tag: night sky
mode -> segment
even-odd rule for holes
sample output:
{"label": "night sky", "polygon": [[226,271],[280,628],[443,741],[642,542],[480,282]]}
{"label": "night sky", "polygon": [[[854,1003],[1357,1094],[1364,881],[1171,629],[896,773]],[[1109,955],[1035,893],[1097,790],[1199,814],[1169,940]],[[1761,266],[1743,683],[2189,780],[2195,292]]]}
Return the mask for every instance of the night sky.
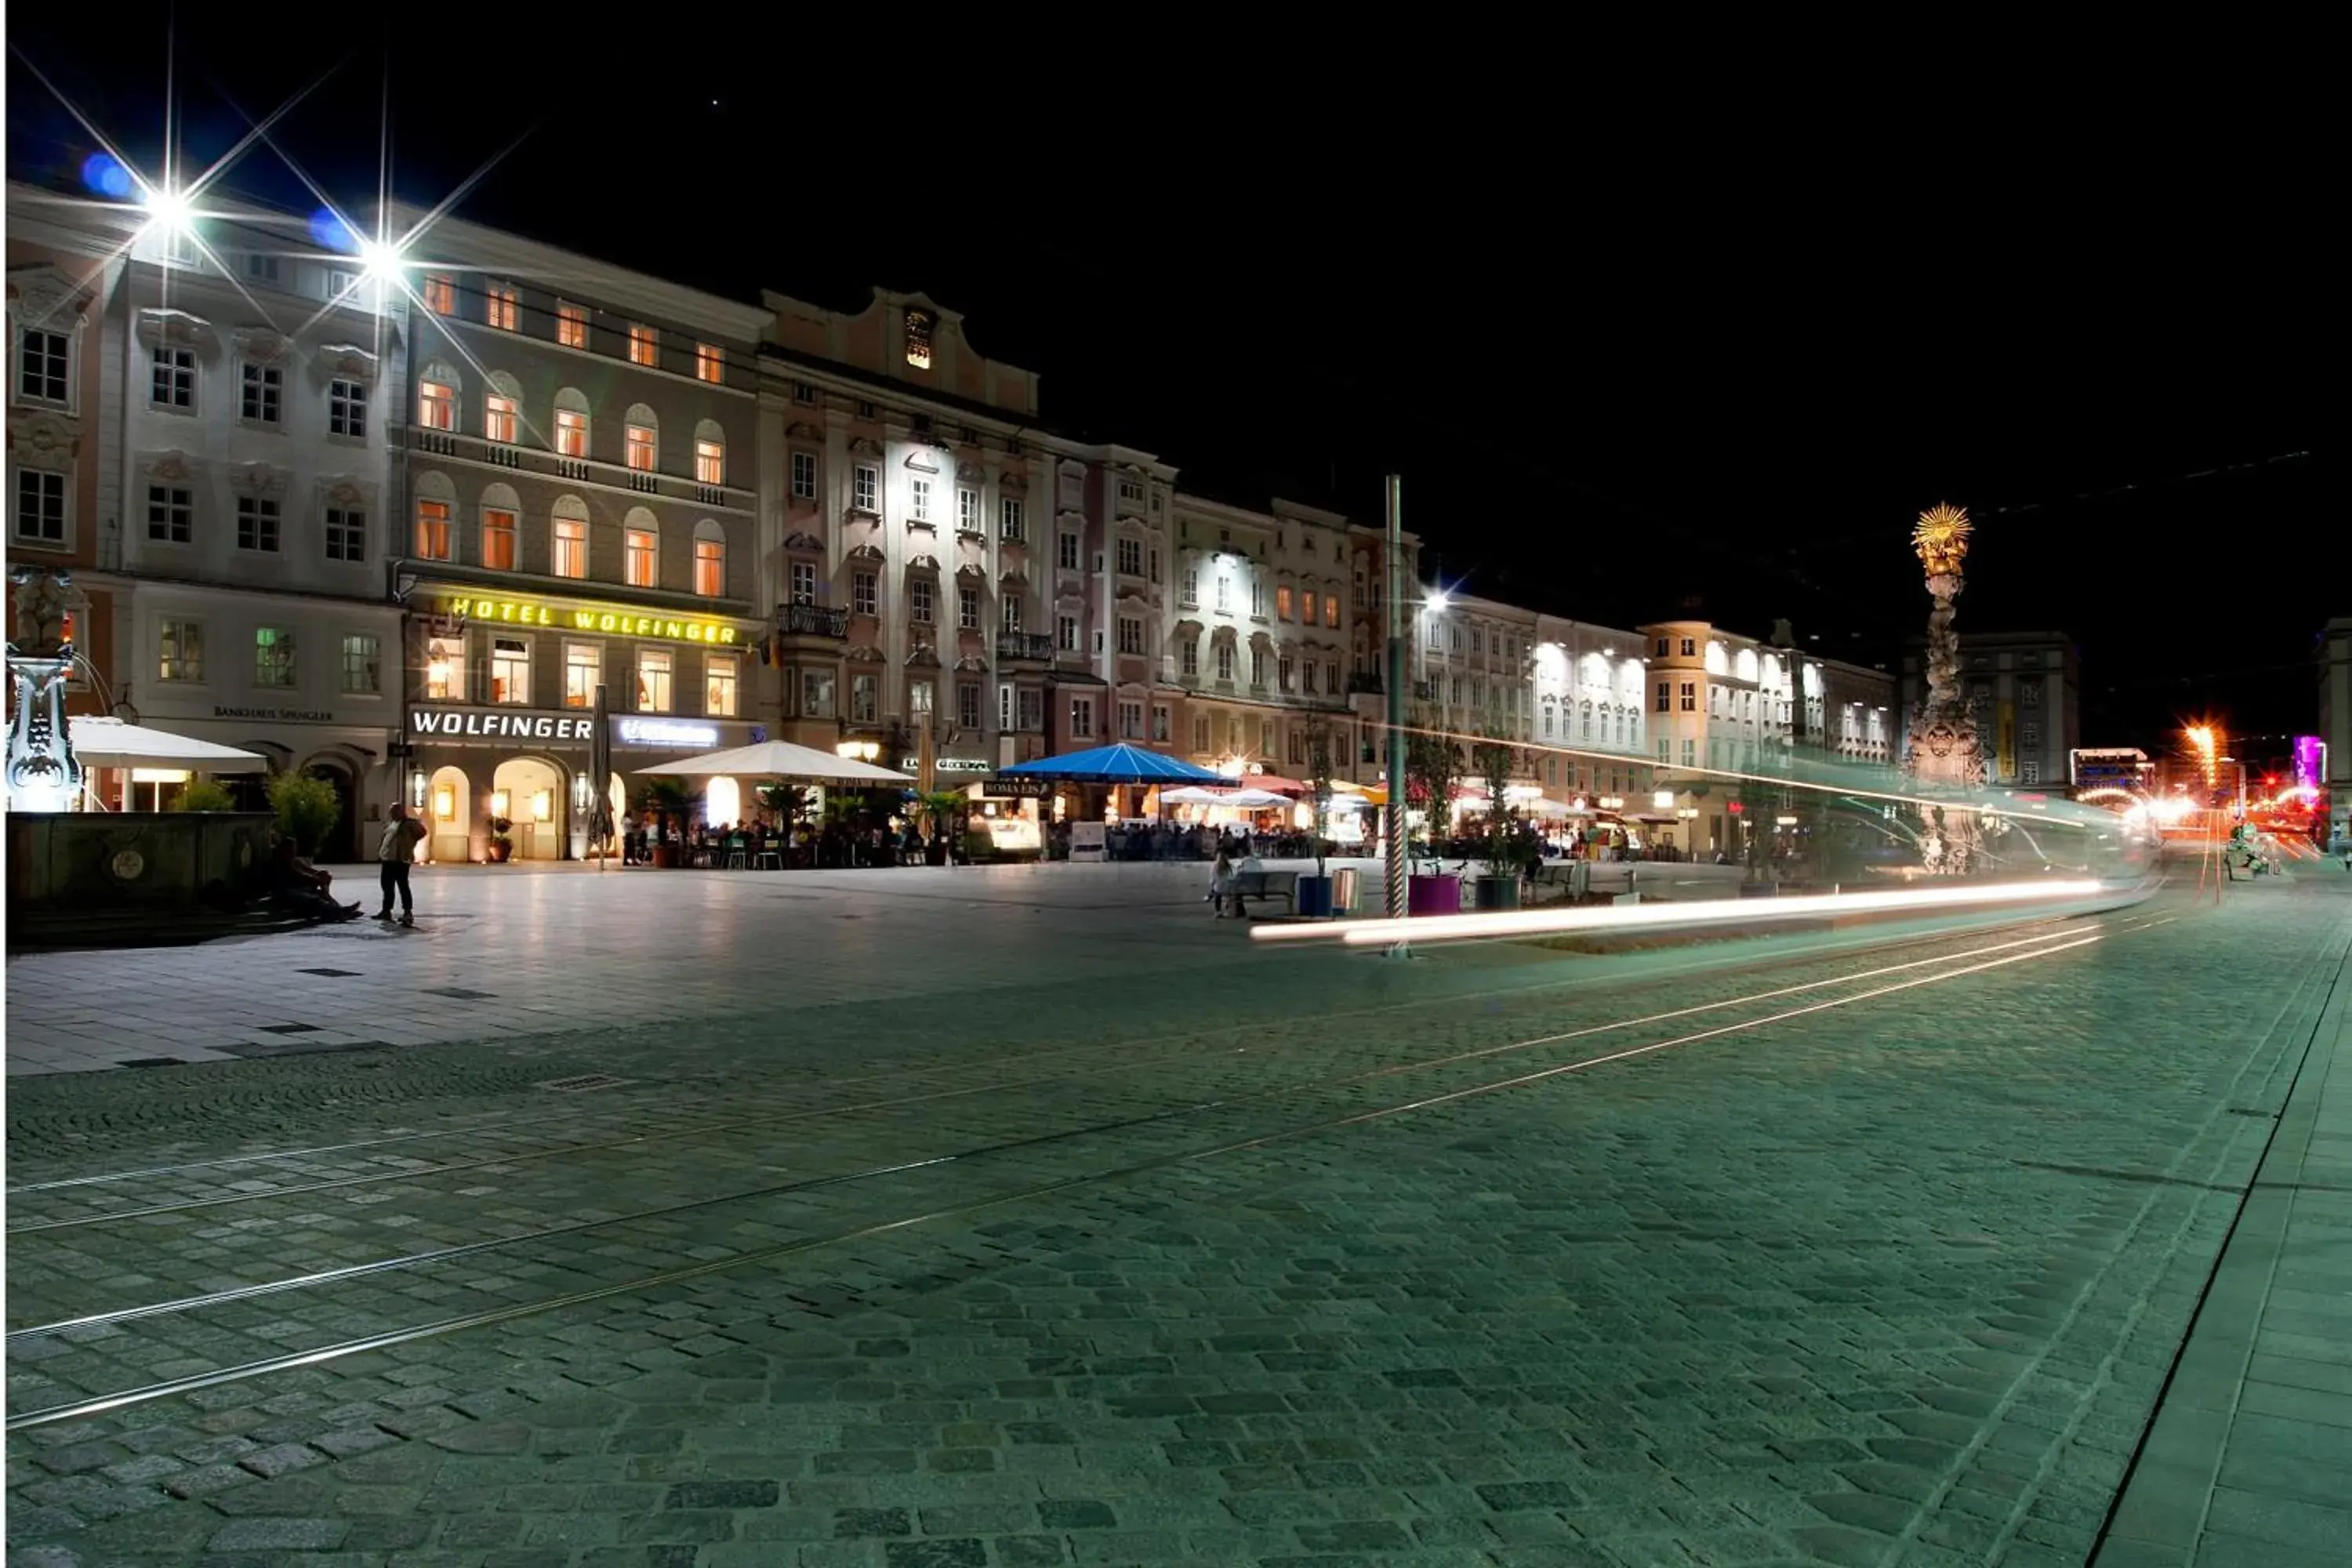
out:
{"label": "night sky", "polygon": [[[1905,59],[1874,89],[1859,62],[1790,69],[1655,56],[1600,40],[1531,36],[1464,75],[1323,47],[1292,60],[1179,59],[1157,38],[1021,33],[984,52],[961,38],[895,38],[784,6],[745,12],[740,48],[709,6],[677,47],[633,43],[587,19],[562,47],[510,13],[404,12],[395,37],[320,42],[316,7],[239,6],[235,32],[181,25],[185,143],[208,157],[307,82],[326,80],[278,129],[282,144],[341,202],[371,199],[387,54],[396,189],[434,202],[520,137],[464,203],[465,216],[727,294],[781,291],[854,308],[872,283],[921,289],[962,313],[981,351],[1042,372],[1049,424],[1159,453],[1192,489],[1251,504],[1276,492],[1378,521],[1382,472],[1403,473],[1406,515],[1450,585],[1620,626],[1697,606],[1756,635],[1782,616],[1819,652],[1891,664],[1928,608],[1905,535],[1916,511],[1942,499],[1968,506],[1980,526],[1959,626],[2068,630],[2084,661],[2084,743],[2166,743],[2177,720],[2214,711],[2239,732],[2307,729],[2314,715],[2311,637],[2328,614],[2352,614],[2352,532],[2339,516],[2341,447],[2321,436],[2323,132],[2291,64],[2187,79],[2120,59],[2031,82]],[[93,37],[82,12],[10,13],[9,173],[37,181],[70,175],[89,142],[24,66],[28,57],[147,169],[160,145],[166,10],[127,5]],[[266,150],[238,165],[236,186],[287,204],[308,199]]]}

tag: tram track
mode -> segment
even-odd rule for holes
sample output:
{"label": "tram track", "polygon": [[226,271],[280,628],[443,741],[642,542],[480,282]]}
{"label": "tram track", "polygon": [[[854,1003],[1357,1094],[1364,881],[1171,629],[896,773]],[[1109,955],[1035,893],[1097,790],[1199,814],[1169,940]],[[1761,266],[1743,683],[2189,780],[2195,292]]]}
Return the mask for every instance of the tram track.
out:
{"label": "tram track", "polygon": [[[396,1170],[373,1170],[323,1180],[11,1224],[5,1233],[13,1237],[140,1220],[167,1215],[247,1205],[356,1187],[459,1174],[660,1143],[684,1143],[750,1130],[1012,1092],[1169,1065],[1161,1059],[1140,1061],[1124,1054],[1118,1059],[1070,1072],[1024,1079],[994,1079],[983,1084],[669,1127],[657,1131],[638,1129],[620,1136]],[[1263,1032],[1264,1025],[1245,1025],[1095,1046],[1063,1047],[1014,1058],[1024,1060],[1111,1049],[1129,1054],[1168,1044],[1196,1045],[1238,1034]],[[1361,1010],[1351,1016],[1388,1014],[1441,1005],[1427,999]],[[1682,1009],[1601,1026],[1619,1027],[1684,1015],[1694,1009]],[[1747,998],[1733,998],[1698,1005],[1698,1010],[1733,1005]],[[889,1075],[877,1074],[857,1081],[871,1081]],[[368,1147],[379,1141],[363,1141],[355,1147]]]}
{"label": "tram track", "polygon": [[[572,1223],[539,1233],[491,1238],[289,1279],[74,1317],[9,1333],[11,1349],[142,1319],[191,1317],[264,1297],[367,1280],[567,1236],[623,1229],[685,1212],[870,1184],[885,1188],[892,1179],[958,1167],[971,1172],[1022,1152],[1192,1123],[1272,1100],[1307,1110],[1309,1100],[1339,1094],[1342,1103],[1316,1106],[1306,1120],[1267,1129],[1192,1127],[1180,1145],[1124,1159],[1097,1152],[1080,1168],[941,1204],[931,1194],[877,1194],[883,1211],[764,1246],[454,1314],[131,1388],[84,1392],[82,1397],[11,1415],[8,1430],[80,1417],[250,1377],[793,1257],[833,1245],[1339,1129],[1357,1126],[1537,1083],[2079,949],[2137,928],[2072,920],[2061,930],[1708,1002],[1320,1078],[1290,1080],[1235,1095],[1185,1100],[1152,1111],[904,1161],[866,1166]],[[1346,1096],[1403,1074],[1438,1071],[1605,1034],[1665,1025],[1665,1037],[1498,1077],[1433,1086],[1431,1092],[1386,1102],[1346,1103]],[[1708,1014],[1782,1002],[1838,986],[1861,989],[1679,1032],[1676,1026]],[[774,1230],[777,1218],[770,1215],[742,1223]],[[436,1295],[460,1294],[467,1287],[442,1283]]]}
{"label": "tram track", "polygon": [[[942,1101],[1036,1085],[1046,1079],[1001,1079],[935,1091],[656,1128],[653,1121],[701,1109],[696,1106],[584,1109],[570,1116],[541,1114],[379,1135],[270,1152],[242,1153],[26,1183],[5,1189],[10,1200],[145,1180],[162,1182],[183,1175],[337,1156],[453,1138],[491,1138],[510,1131],[544,1135],[550,1126],[595,1129],[622,1117],[636,1116],[639,1124],[622,1136],[530,1149],[499,1155],[392,1169],[368,1168],[293,1184],[21,1221],[5,1228],[14,1236],[265,1200],[277,1196],[410,1180],[619,1148],[637,1143],[669,1142],[898,1105]],[[1244,1021],[1110,1041],[1076,1042],[998,1058],[1000,1065],[1039,1062],[1111,1050],[1129,1052],[1264,1033],[1264,1021]],[[2061,926],[2085,917],[2074,914],[2006,921],[1958,931],[1912,934],[1799,960],[1829,963],[1864,952],[1892,952],[1964,941],[1993,932]],[[1460,1006],[1465,998],[1450,994],[1378,1004],[1320,1015],[1327,1025]],[[874,1071],[829,1078],[828,1089],[898,1080],[924,1070],[926,1064],[908,1062]],[[1768,960],[1746,959],[1692,967],[1702,973],[1733,974]],[[1514,994],[1533,996],[1590,984],[1586,977],[1573,976]],[[1644,987],[1674,984],[1693,971],[1680,968],[1640,980]],[[757,1090],[738,1086],[728,1092],[732,1100]]]}

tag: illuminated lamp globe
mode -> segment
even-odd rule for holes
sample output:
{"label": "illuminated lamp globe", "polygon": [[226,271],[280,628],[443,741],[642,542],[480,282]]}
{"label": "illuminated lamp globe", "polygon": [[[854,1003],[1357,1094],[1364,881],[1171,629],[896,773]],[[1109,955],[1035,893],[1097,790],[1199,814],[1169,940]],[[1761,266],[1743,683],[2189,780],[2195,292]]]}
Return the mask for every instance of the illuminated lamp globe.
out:
{"label": "illuminated lamp globe", "polygon": [[148,188],[144,194],[143,206],[149,217],[150,226],[174,236],[185,233],[189,227],[193,215],[191,205],[184,192],[161,186]]}
{"label": "illuminated lamp globe", "polygon": [[362,279],[371,283],[383,283],[396,280],[401,272],[402,258],[398,248],[373,240],[363,239],[359,242],[358,253]]}
{"label": "illuminated lamp globe", "polygon": [[1426,599],[1426,607],[1431,614],[1443,615],[1449,606],[1450,599],[1446,592],[1442,589],[1431,591]]}

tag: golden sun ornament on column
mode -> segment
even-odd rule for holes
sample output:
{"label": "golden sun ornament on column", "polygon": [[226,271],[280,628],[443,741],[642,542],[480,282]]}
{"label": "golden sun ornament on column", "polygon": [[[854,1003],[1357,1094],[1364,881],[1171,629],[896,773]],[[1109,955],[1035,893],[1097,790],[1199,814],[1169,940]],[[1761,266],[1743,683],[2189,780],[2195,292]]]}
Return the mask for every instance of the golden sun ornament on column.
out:
{"label": "golden sun ornament on column", "polygon": [[1920,514],[1913,533],[1914,548],[1931,576],[1958,575],[1967,554],[1972,528],[1965,509],[1940,503]]}

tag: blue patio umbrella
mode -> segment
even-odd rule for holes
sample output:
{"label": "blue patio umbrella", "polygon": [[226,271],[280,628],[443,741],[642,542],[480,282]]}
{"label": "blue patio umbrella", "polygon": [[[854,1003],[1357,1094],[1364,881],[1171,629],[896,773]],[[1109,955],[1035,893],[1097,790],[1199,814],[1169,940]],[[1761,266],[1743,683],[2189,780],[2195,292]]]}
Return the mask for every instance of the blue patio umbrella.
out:
{"label": "blue patio umbrella", "polygon": [[1223,784],[1230,782],[1213,771],[1160,753],[1124,743],[1119,743],[1005,767],[999,771],[1004,775],[1108,784]]}

